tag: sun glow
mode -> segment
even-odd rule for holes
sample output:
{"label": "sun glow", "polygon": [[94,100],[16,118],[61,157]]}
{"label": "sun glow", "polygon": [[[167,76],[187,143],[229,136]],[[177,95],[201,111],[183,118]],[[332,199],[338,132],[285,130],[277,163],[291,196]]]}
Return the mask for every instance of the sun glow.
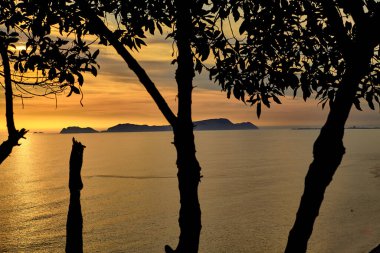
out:
{"label": "sun glow", "polygon": [[15,48],[18,52],[19,51],[26,50],[26,46],[22,44],[18,44],[20,45],[16,45]]}
{"label": "sun glow", "polygon": [[[94,44],[94,50],[100,49],[98,61],[101,66],[97,78],[85,74],[85,82],[82,88],[84,95],[83,108],[80,103],[81,97],[75,94],[67,98],[67,92],[58,95],[56,100],[54,95],[49,99],[42,97],[35,97],[31,99],[14,98],[14,111],[16,127],[28,129],[32,132],[37,131],[52,131],[57,132],[64,127],[71,126],[92,127],[98,130],[103,130],[120,123],[128,123],[158,125],[168,124],[150,96],[130,69],[113,48]],[[245,121],[249,121],[259,126],[321,126],[325,120],[328,109],[322,110],[312,98],[306,103],[300,99],[281,98],[282,105],[272,104],[270,109],[264,107],[260,120],[256,116],[256,108],[232,99],[227,99],[225,94],[218,85],[209,80],[207,73],[202,73],[194,78],[193,107],[193,120],[199,120],[210,118],[227,118],[236,123]],[[142,48],[137,52],[131,52],[146,71],[160,91],[175,114],[177,110],[177,86],[175,80],[176,65],[171,65],[173,49],[171,41],[165,40],[166,34],[158,36],[150,36],[146,41],[148,46]],[[371,111],[366,110],[359,113],[354,111],[351,118],[351,122],[359,121],[363,123],[350,123],[357,125],[378,125],[378,114]],[[0,95],[0,115],[5,115],[4,95]],[[3,117],[0,126],[1,132],[6,130],[5,119]],[[25,44],[18,43],[15,50],[25,50]],[[29,89],[34,89],[31,85]]]}

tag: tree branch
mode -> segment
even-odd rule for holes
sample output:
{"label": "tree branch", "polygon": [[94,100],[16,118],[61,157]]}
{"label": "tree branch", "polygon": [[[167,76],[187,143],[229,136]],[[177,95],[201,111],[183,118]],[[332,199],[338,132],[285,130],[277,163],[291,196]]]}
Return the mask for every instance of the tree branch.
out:
{"label": "tree branch", "polygon": [[10,155],[13,149],[13,147],[21,145],[17,142],[22,138],[26,138],[24,136],[28,131],[23,128],[24,129],[18,130],[16,130],[16,132],[0,145],[0,164]]}
{"label": "tree branch", "polygon": [[89,20],[93,28],[93,32],[97,33],[98,35],[106,38],[110,44],[114,47],[117,52],[124,60],[127,64],[130,69],[134,72],[147,91],[153,99],[158,107],[172,127],[174,128],[176,125],[177,118],[168,105],[165,100],[160,93],[153,82],[149,77],[145,71],[139,64],[136,60],[128,51],[124,46],[107,26],[103,22],[96,14],[91,8],[91,7],[86,0],[78,0],[79,5],[82,11],[82,15]]}

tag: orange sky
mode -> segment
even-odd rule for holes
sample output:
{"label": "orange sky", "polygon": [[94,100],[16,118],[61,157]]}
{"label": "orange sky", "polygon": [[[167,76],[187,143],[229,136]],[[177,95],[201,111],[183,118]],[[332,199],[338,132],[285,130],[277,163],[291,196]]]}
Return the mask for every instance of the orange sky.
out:
{"label": "orange sky", "polygon": [[[74,94],[69,98],[63,94],[58,97],[58,108],[55,107],[55,100],[43,98],[24,99],[24,108],[22,108],[21,99],[15,98],[15,117],[16,127],[29,129],[33,131],[51,131],[56,132],[64,127],[71,126],[92,127],[98,130],[103,130],[119,123],[154,124],[168,124],[143,87],[112,48],[101,47],[101,53],[99,57],[99,62],[101,66],[98,77],[87,76],[83,89],[84,93],[83,108],[80,104],[80,96]],[[227,99],[225,93],[220,91],[220,87],[209,80],[207,74],[197,75],[194,81],[195,87],[193,97],[193,120],[199,120],[209,118],[227,118],[234,122],[249,121],[259,126],[321,126],[325,120],[328,109],[323,110],[313,99],[306,103],[300,98],[294,99],[290,97],[282,98],[283,104],[279,105],[273,104],[271,109],[264,108],[260,120],[256,116],[255,108],[234,99]],[[175,66],[171,65],[171,43],[166,42],[161,38],[151,40],[145,48],[135,55],[162,93],[172,110],[176,113],[176,85],[174,78]],[[364,112],[358,112],[355,108],[347,125],[364,125],[369,126],[380,125],[379,116],[379,111],[372,111],[363,105]],[[4,104],[4,92],[0,99],[1,106],[0,115],[5,115]],[[5,117],[0,120],[0,130],[5,131]]]}

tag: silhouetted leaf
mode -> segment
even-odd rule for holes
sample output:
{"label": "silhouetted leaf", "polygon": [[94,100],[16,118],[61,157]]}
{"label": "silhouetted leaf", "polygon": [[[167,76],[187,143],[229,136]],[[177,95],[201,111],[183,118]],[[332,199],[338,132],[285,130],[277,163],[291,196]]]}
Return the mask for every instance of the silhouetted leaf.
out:
{"label": "silhouetted leaf", "polygon": [[54,67],[50,69],[48,74],[48,78],[51,80],[53,80],[56,76],[56,70]]}
{"label": "silhouetted leaf", "polygon": [[240,90],[236,88],[234,88],[233,91],[233,93],[236,99],[240,100],[241,96]]}
{"label": "silhouetted leaf", "polygon": [[372,94],[367,94],[366,99],[367,102],[369,107],[373,110],[375,110],[375,108],[373,102],[373,98]]}
{"label": "silhouetted leaf", "polygon": [[125,30],[118,29],[113,32],[115,36],[115,37],[119,38],[122,37],[123,33],[124,35]]}
{"label": "silhouetted leaf", "polygon": [[242,35],[246,30],[247,32],[248,21],[246,20],[244,20],[241,24],[239,28],[239,33]]}
{"label": "silhouetted leaf", "polygon": [[256,109],[257,117],[260,118],[261,112],[261,102],[260,102],[258,103],[257,104]]}
{"label": "silhouetted leaf", "polygon": [[203,66],[201,62],[202,61],[200,61],[197,59],[196,58],[195,71],[197,71],[199,73],[203,72],[202,71]]}
{"label": "silhouetted leaf", "polygon": [[94,60],[95,59],[96,59],[99,54],[100,50],[98,49],[97,49],[92,56]]}
{"label": "silhouetted leaf", "polygon": [[95,66],[91,66],[91,71],[92,75],[97,76],[97,70]]}
{"label": "silhouetted leaf", "polygon": [[78,82],[80,86],[82,86],[84,82],[84,79],[82,74],[78,73],[77,76],[78,74]]}
{"label": "silhouetted leaf", "polygon": [[281,99],[277,99],[279,98],[274,95],[272,95],[273,100],[278,104],[282,104],[280,100]]}
{"label": "silhouetted leaf", "polygon": [[20,40],[16,37],[11,37],[5,40],[7,41],[5,42],[9,43],[9,44],[18,42]]}
{"label": "silhouetted leaf", "polygon": [[68,83],[73,84],[74,84],[74,80],[75,82],[74,77],[71,73],[67,73],[69,74],[66,74],[66,79]]}
{"label": "silhouetted leaf", "polygon": [[359,99],[356,98],[353,102],[357,110],[362,111],[362,108],[361,108]]}
{"label": "silhouetted leaf", "polygon": [[146,43],[141,39],[137,38],[136,37],[135,42],[138,48],[141,48],[141,45],[145,45],[146,47]]}
{"label": "silhouetted leaf", "polygon": [[76,87],[74,86],[70,86],[72,92],[77,93],[75,94],[80,94],[80,90]]}

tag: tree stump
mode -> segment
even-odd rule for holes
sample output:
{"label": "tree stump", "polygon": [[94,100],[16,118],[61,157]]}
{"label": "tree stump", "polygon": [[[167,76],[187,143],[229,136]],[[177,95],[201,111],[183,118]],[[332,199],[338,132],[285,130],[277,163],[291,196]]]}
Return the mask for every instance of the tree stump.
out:
{"label": "tree stump", "polygon": [[83,187],[81,176],[81,171],[83,160],[83,153],[85,146],[80,143],[73,138],[73,142],[72,149],[70,157],[69,178],[70,202],[68,210],[67,220],[66,227],[66,244],[65,253],[83,253],[83,240],[82,235],[83,225],[83,221],[81,209],[80,192]]}

